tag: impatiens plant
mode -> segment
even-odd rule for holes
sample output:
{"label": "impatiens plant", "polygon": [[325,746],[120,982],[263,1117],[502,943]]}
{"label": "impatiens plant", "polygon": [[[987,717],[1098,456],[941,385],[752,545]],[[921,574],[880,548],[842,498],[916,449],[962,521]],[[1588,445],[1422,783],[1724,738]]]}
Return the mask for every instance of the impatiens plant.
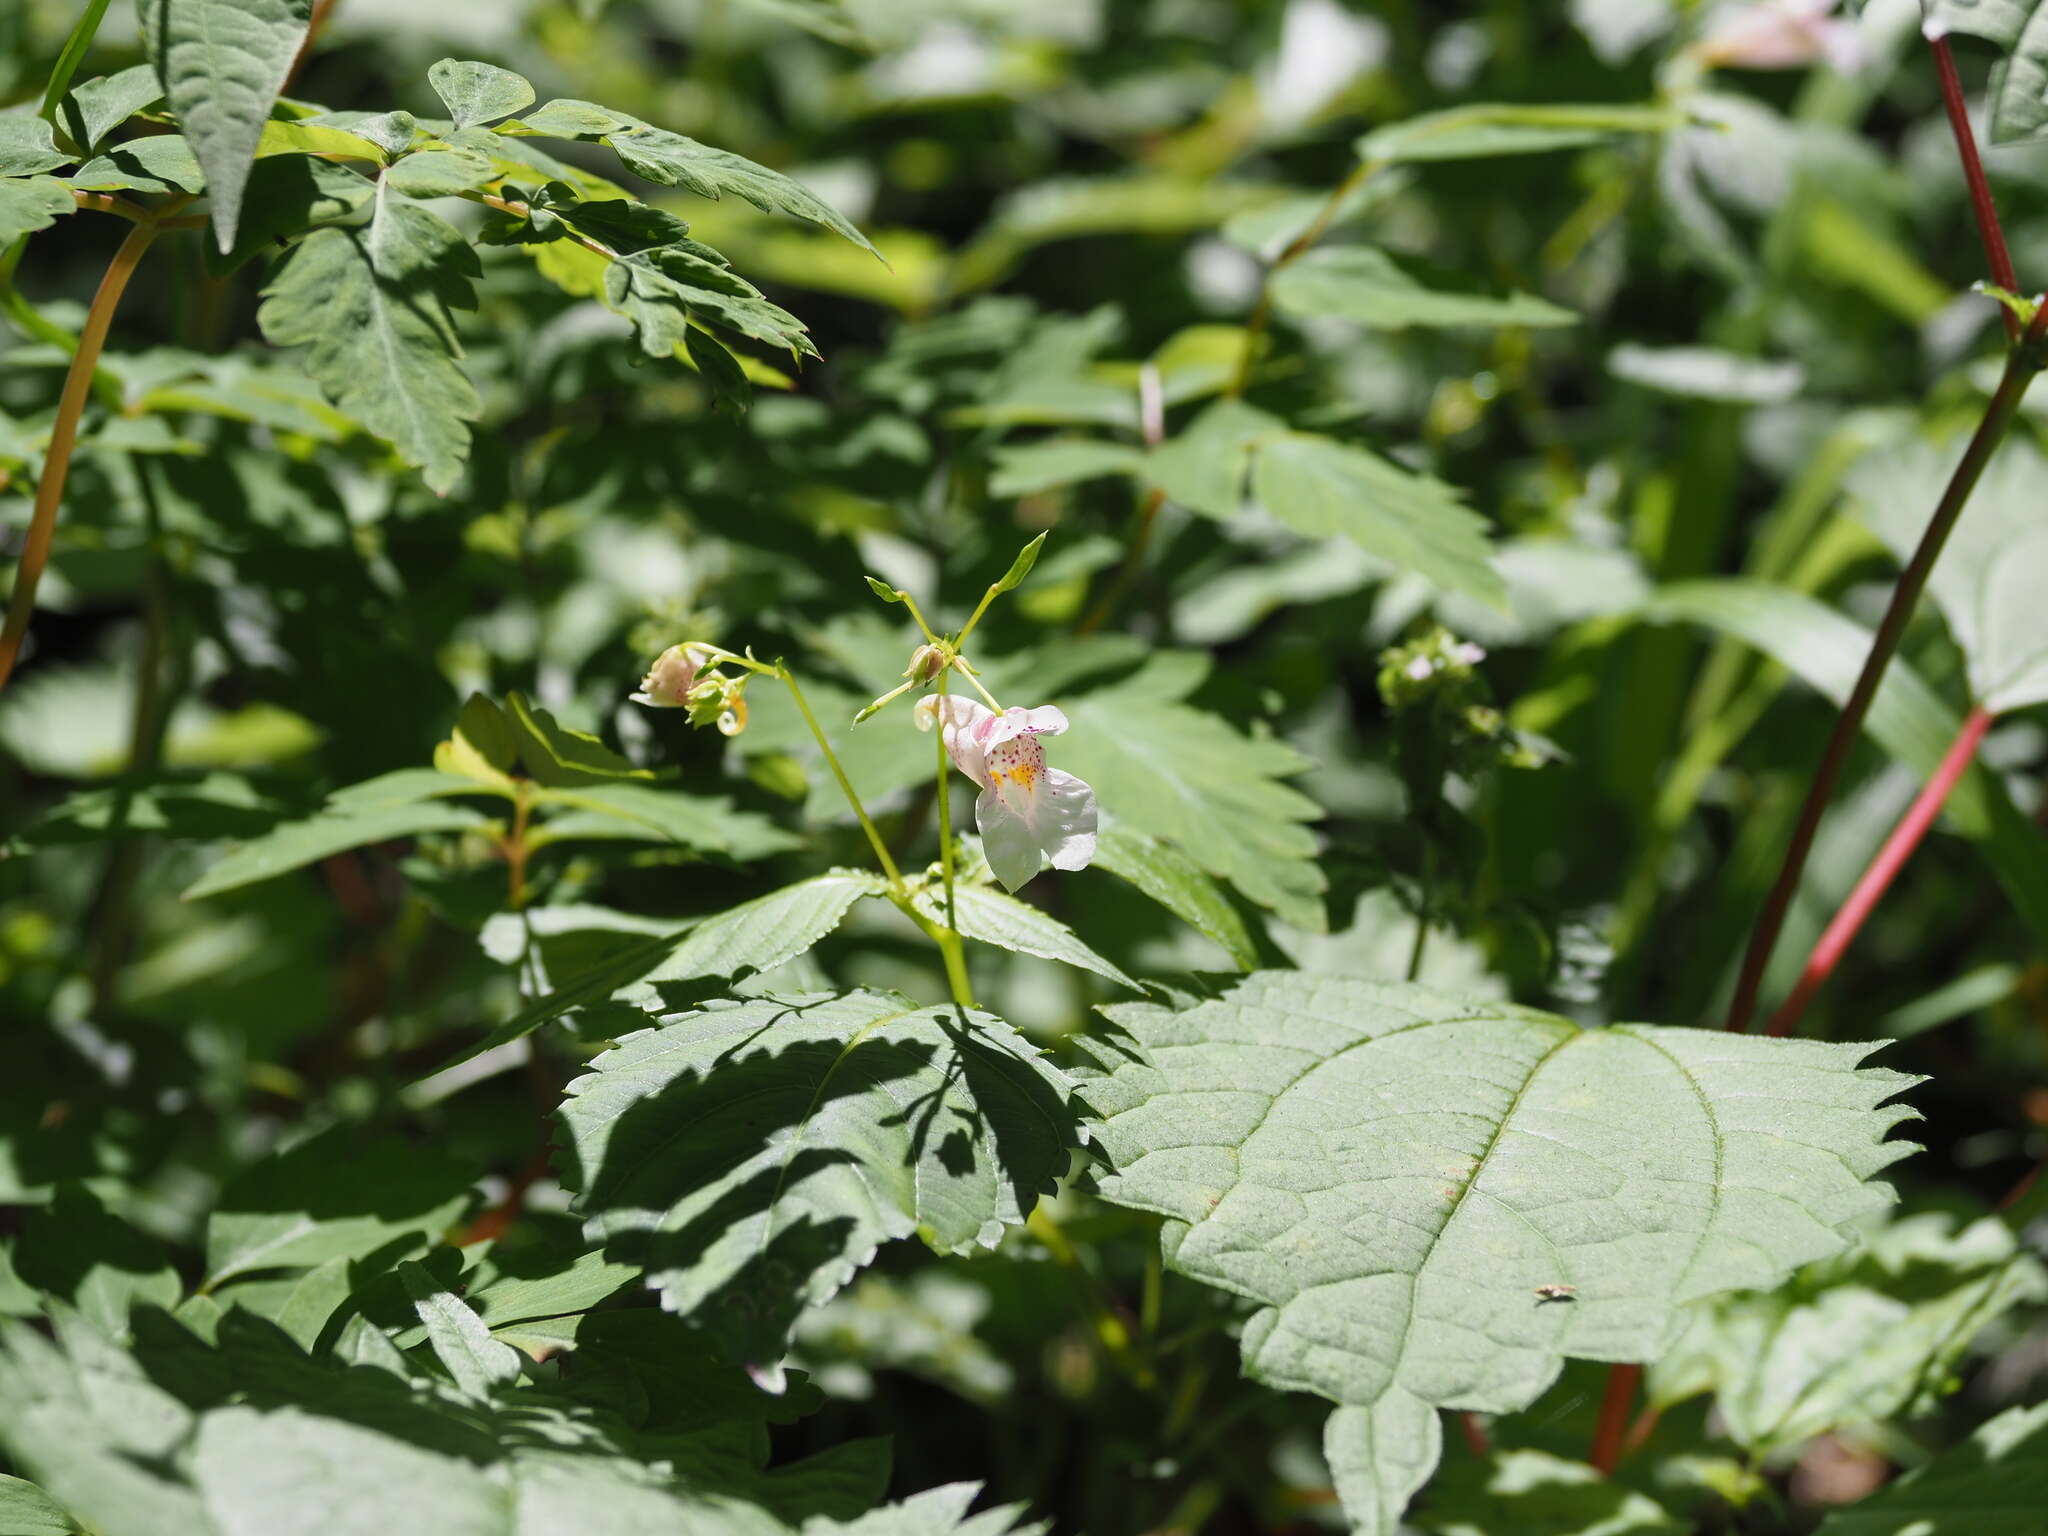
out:
{"label": "impatiens plant", "polygon": [[1373,6],[1330,0],[560,0],[397,7],[359,0],[28,0],[0,20],[0,922],[0,1536],[677,1532],[724,1536],[988,1536],[1051,1533],[2038,1536],[2044,1524],[2048,1060],[2044,444],[2028,385],[2048,361],[2043,252],[2048,10],[2016,0]]}

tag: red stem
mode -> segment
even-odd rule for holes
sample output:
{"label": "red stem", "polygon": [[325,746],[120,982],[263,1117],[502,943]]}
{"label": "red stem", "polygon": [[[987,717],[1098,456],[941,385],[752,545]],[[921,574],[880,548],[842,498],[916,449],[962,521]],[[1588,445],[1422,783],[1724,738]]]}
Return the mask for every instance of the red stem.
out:
{"label": "red stem", "polygon": [[1588,1460],[1589,1464],[1603,1475],[1611,1475],[1620,1460],[1631,1407],[1642,1372],[1640,1364],[1617,1364],[1611,1367]]}
{"label": "red stem", "polygon": [[[2018,293],[2018,282],[1970,123],[1962,87],[1946,36],[1929,38],[1947,114],[1970,193],[1971,202],[1994,283],[2010,293]],[[2010,341],[2019,339],[2020,317],[2001,303],[2000,312]]]}
{"label": "red stem", "polygon": [[1970,711],[1948,752],[1828,925],[1812,951],[1799,982],[1768,1023],[1767,1034],[1780,1037],[1789,1034],[1940,813],[1943,805],[1975,758],[1977,750],[1994,717],[1981,704]]}
{"label": "red stem", "polygon": [[1725,1028],[1736,1033],[1746,1029],[1754,1013],[1763,974],[1795,894],[1822,817],[1879,686],[1934,565],[1993,451],[2006,434],[2027,386],[2041,365],[2037,355],[2048,328],[2048,304],[2043,304],[2008,358],[2005,372],[1912,557],[1898,581],[1856,684],[1840,713],[1809,788],[1783,862],[1745,955]]}
{"label": "red stem", "polygon": [[1485,1459],[1491,1450],[1489,1435],[1475,1413],[1470,1411],[1462,1411],[1457,1414],[1458,1422],[1468,1449],[1476,1459]]}

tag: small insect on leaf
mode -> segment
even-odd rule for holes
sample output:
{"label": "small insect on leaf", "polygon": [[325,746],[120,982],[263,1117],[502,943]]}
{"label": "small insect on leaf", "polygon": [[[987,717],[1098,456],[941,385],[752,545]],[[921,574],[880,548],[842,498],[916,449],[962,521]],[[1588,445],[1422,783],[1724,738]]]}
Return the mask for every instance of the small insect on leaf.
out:
{"label": "small insect on leaf", "polygon": [[1555,1302],[1569,1302],[1576,1299],[1576,1287],[1563,1283],[1547,1283],[1534,1287],[1534,1293],[1539,1299],[1539,1305]]}

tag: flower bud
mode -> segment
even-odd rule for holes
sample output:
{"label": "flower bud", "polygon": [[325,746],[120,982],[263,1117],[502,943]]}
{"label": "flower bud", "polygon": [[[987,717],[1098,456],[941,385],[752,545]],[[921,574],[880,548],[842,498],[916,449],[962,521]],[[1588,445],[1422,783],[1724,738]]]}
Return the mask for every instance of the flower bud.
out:
{"label": "flower bud", "polygon": [[635,696],[640,702],[656,707],[672,708],[685,706],[701,672],[710,659],[708,648],[693,642],[671,646],[657,657],[642,680],[640,693]]}
{"label": "flower bud", "polygon": [[909,665],[901,675],[919,684],[932,682],[948,664],[949,659],[945,651],[938,645],[927,643],[918,647],[911,657]]}

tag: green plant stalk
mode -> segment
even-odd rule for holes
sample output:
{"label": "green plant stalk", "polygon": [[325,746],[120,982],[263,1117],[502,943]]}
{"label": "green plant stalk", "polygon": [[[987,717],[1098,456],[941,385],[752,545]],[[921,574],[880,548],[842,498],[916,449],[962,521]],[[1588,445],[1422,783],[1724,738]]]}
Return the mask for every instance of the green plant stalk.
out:
{"label": "green plant stalk", "polygon": [[1272,313],[1271,282],[1274,276],[1312,248],[1328,230],[1344,201],[1380,169],[1380,162],[1363,159],[1333,191],[1308,227],[1285,247],[1266,271],[1253,312],[1246,325],[1243,349],[1235,372],[1224,394],[1225,399],[1240,399],[1247,388]]}
{"label": "green plant stalk", "polygon": [[908,888],[900,871],[864,806],[796,680],[783,661],[778,660],[772,668],[754,668],[772,673],[786,685],[846,800],[856,816],[884,873],[897,896],[907,900]]}
{"label": "green plant stalk", "polygon": [[[936,799],[940,845],[940,862],[944,896],[945,928],[935,934],[944,958],[949,983],[955,1002],[965,1007],[972,1007],[974,1002],[957,925],[952,822],[950,812],[950,782],[951,766],[944,742],[944,731],[941,725],[933,731],[936,747]],[[938,682],[938,695],[942,700],[947,694],[947,672],[942,668]]]}
{"label": "green plant stalk", "polygon": [[1985,467],[2016,416],[2028,384],[2043,365],[2043,343],[2048,334],[2048,306],[2044,304],[2008,357],[2006,368],[1909,564],[1899,579],[1853,691],[1839,715],[1811,783],[1777,877],[1746,952],[1725,1028],[1739,1032],[1747,1028],[1754,1014],[1763,975],[1797,889],[1821,819],[1880,684],[1933,567]]}
{"label": "green plant stalk", "polygon": [[36,590],[47,563],[80,420],[113,316],[130,278],[161,228],[159,218],[134,225],[111,260],[92,301],[65,379],[4,624],[0,626],[0,689],[4,689],[14,667],[33,612]]}
{"label": "green plant stalk", "polygon": [[[70,84],[92,43],[107,9],[109,0],[89,0],[86,8],[70,34],[52,71],[39,110],[39,115],[56,126],[63,126],[67,135],[73,132],[71,125],[58,125],[56,113],[68,91]],[[80,144],[79,149],[89,149],[90,145]]]}
{"label": "green plant stalk", "polygon": [[509,909],[516,912],[524,907],[528,895],[526,875],[527,862],[532,849],[529,839],[529,823],[533,801],[531,780],[520,779],[515,786],[513,822],[504,849],[508,872],[507,904]]}

